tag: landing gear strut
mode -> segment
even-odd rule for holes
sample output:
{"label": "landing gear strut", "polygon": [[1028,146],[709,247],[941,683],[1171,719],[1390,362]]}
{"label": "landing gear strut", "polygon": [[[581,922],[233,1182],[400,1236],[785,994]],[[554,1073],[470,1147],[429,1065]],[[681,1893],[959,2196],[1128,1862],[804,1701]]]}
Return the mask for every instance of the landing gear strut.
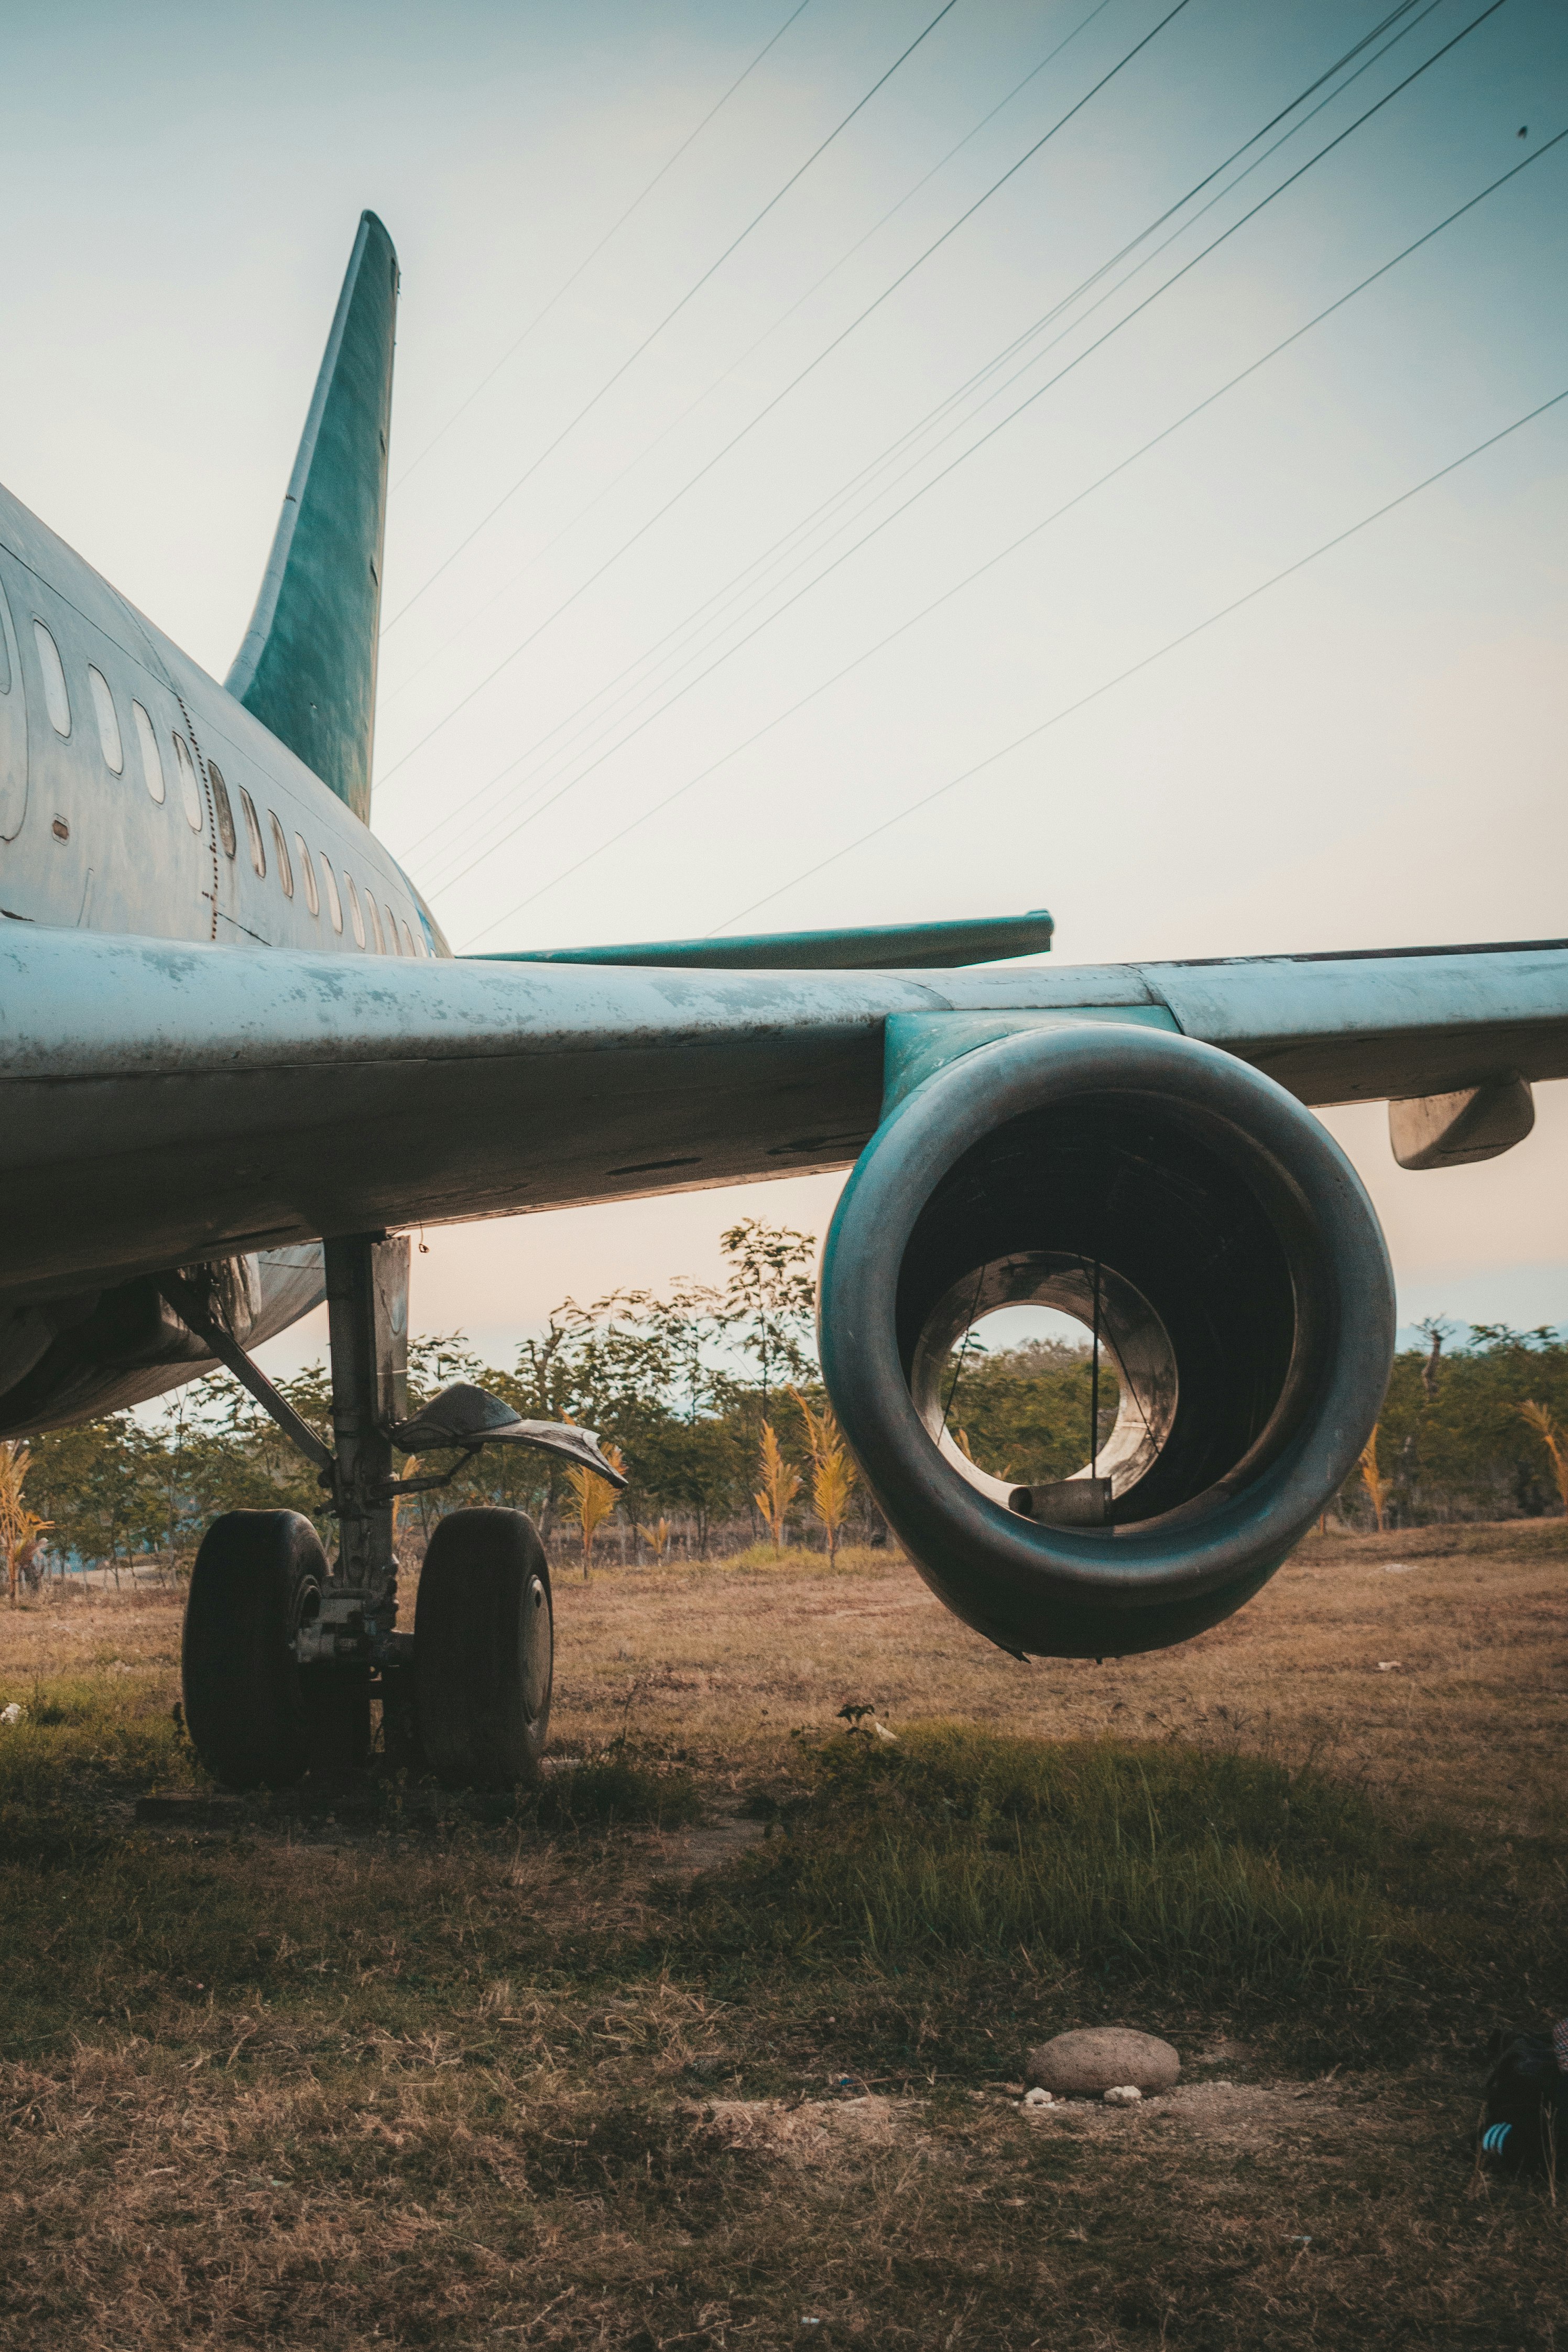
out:
{"label": "landing gear strut", "polygon": [[[511,1786],[537,1780],[547,1734],[552,1668],[552,1622],[548,1566],[536,1532],[523,1513],[493,1508],[458,1510],[441,1520],[426,1551],[413,1634],[398,1631],[394,1514],[397,1496],[443,1487],[483,1444],[510,1442],[560,1454],[623,1486],[588,1430],[521,1420],[497,1397],[458,1382],[410,1420],[406,1390],[408,1239],[376,1233],[325,1242],[334,1446],[329,1449],[241,1349],[223,1322],[213,1286],[181,1272],[161,1278],[164,1298],[315,1465],[341,1539],[331,1564],[309,1520],[290,1512],[234,1512],[213,1523],[196,1556],[186,1613],[183,1666],[185,1723],[205,1765],[229,1786],[287,1785],[309,1770],[345,1770],[368,1759],[372,1690],[382,1697],[384,1744],[389,1761],[428,1764],[447,1785]],[[395,1449],[406,1454],[457,1450],[452,1469],[399,1480],[393,1475]]]}

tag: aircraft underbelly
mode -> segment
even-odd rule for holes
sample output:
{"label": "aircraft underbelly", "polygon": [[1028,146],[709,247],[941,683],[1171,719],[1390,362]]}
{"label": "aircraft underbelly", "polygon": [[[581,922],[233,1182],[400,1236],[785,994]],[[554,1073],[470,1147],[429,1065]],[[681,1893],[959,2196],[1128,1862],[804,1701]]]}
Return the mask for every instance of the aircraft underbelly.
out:
{"label": "aircraft underbelly", "polygon": [[[0,1303],[0,1438],[62,1425],[137,1405],[216,1368],[211,1359],[172,1314],[150,1278],[142,1277],[97,1289],[89,1287],[32,1301]],[[323,1252],[315,1244],[256,1254],[216,1264],[211,1270],[230,1327],[246,1345],[258,1345],[306,1315],[324,1296]]]}

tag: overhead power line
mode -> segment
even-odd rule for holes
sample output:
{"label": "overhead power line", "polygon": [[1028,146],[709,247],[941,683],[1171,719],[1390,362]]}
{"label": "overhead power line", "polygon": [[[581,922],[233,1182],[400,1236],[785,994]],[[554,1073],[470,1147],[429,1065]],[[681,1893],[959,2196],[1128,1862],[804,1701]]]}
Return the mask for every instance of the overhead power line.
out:
{"label": "overhead power line", "polygon": [[428,577],[385,625],[384,636],[406,614],[589,415],[835,142],[959,2],[944,0],[944,5],[872,86],[652,330]]}
{"label": "overhead power line", "polygon": [[[1566,129],[1543,143],[1533,156],[1502,174],[1166,426],[801,697],[556,876],[534,896],[542,895],[617,845],[840,682],[1114,480],[1379,281],[1568,138]],[[496,920],[509,921],[533,901],[530,898]]]}
{"label": "overhead power line", "polygon": [[984,772],[1270,591],[1498,445],[1568,399],[1568,386],[1447,464],[1200,622],[1178,635],[970,768],[902,807],[854,840],[726,919],[710,936],[716,936],[808,880]]}
{"label": "overhead power line", "polygon": [[789,16],[606,231],[465,398],[394,482],[393,488],[399,489],[543,321],[744,84],[810,4],[810,0],[799,0]]}
{"label": "overhead power line", "polygon": [[[1110,5],[1111,0],[1097,0],[1086,16],[1017,82],[886,212],[715,378],[667,424],[514,572],[471,614],[468,621],[405,676],[379,706],[384,711],[479,616],[510,591],[565,537],[759,350]],[[1414,0],[1403,0],[1403,8],[1414,5]]]}
{"label": "overhead power line", "polygon": [[1105,75],[903,271],[789,383],[611,556],[411,748],[381,774],[384,783],[420,751],[481,691],[584,593],[782,402],[1016,174],[1019,170],[1130,64],[1191,2],[1177,0],[1164,17],[1110,68]]}
{"label": "overhead power line", "polygon": [[[878,459],[860,470],[802,521],[767,549],[761,557],[753,559],[752,562],[735,575],[719,591],[715,592],[644,654],[629,664],[609,682],[606,687],[598,690],[598,692],[570,715],[548,730],[525,751],[510,761],[484,783],[456,807],[446,812],[420,840],[427,840],[463,815],[506,775],[524,761],[530,759],[557,734],[572,725],[577,717],[590,709],[594,701],[600,700],[623,680],[646,663],[652,660],[666,646],[690,628],[694,623],[700,627],[709,625],[701,621],[701,615],[746,579],[757,572],[781,551],[789,546],[791,541],[798,541],[811,527],[834,510],[835,508],[846,503],[860,485],[883,469],[888,463],[895,462],[899,455],[952,410],[971,391],[982,383],[1010,358],[1026,346],[1047,324],[1064,310],[1071,307],[1072,303],[1079,299],[1079,297],[1100,280],[1116,263],[1131,253],[1138,246],[1145,241],[1152,234],[1184,208],[1190,202],[1259,140],[1268,136],[1268,132],[1274,129],[1291,113],[1293,112],[1347,64],[1350,63],[1373,40],[1407,12],[1415,0],[1403,0],[1403,5],[1395,8],[1372,31],[1321,74],[1301,92],[1299,93],[1296,99],[1281,110],[1239,147],[1190,189],[1173,205],[1170,206],[1142,231],[1108,261],[1102,264],[1068,295],[1062,298],[1026,331],[929,414],[928,416],[890,446]],[[1182,227],[1173,233],[1128,275],[1109,289],[1098,301],[1090,306],[1089,310],[1043,349],[1044,351],[1035,356],[1037,361],[1084,321],[1084,320],[1142,269],[1181,235],[1194,225],[1208,211],[1292,137],[1298,135],[1334,98],[1340,96],[1395,44],[1389,42],[1334,91],[1328,96],[1314,108],[1283,137],[1239,173],[1204,205]],[[883,518],[883,521],[816,575],[815,579],[808,583],[806,588],[779,605],[758,628],[747,633],[746,635],[737,640],[719,660],[701,672],[684,688],[660,706],[660,709],[650,714],[607,751],[605,758],[620,749],[642,730],[642,729],[669,709],[681,697],[700,684],[731,653],[738,651],[759,633],[759,629],[770,625],[772,620],[779,617],[799,601],[800,597],[825,578],[841,563],[857,551],[858,547],[865,545],[869,538],[874,537],[883,525],[895,520],[910,507],[927,489],[934,487],[952,470],[952,464],[929,479],[921,491],[918,491],[900,507]],[[561,797],[559,791],[542,804],[531,806],[526,803],[511,831],[487,845],[486,855],[491,848],[500,847],[515,837],[523,827],[542,814]],[[989,395],[982,406],[988,405],[1008,389],[1012,383],[1016,382],[1022,373],[1027,373],[1027,369],[1037,362],[1032,361],[1026,363],[1024,367]],[[579,773],[563,786],[563,791],[571,789],[603,763],[603,759],[595,759],[586,767],[579,771]],[[470,869],[475,860],[471,861],[457,872],[441,878],[435,887],[447,887]],[[983,441],[994,437],[994,434],[1012,420],[1011,418],[1030,404],[1026,401],[1011,413],[1011,415],[983,436]],[[1236,223],[1232,225],[1233,228],[1240,227],[1268,202],[1272,201],[1272,194],[1243,216]],[[1440,5],[1440,0],[1427,0],[1427,5],[1422,9],[1421,14],[1415,18],[1415,26]],[[1184,271],[1179,271],[1164,282],[1164,285],[1156,293],[1163,291],[1184,273]],[[1121,324],[1127,323],[1129,318],[1135,317],[1137,310],[1126,315],[1117,327],[1110,331],[1118,331]],[[1272,192],[1273,195],[1280,193],[1290,184],[1289,179]],[[1213,245],[1198,255],[1194,261],[1202,261],[1206,252],[1214,250]],[[952,432],[962,429],[959,425],[951,428],[942,438],[952,438]],[[700,658],[700,651],[684,657],[688,660]],[[1389,94],[1390,97],[1396,95],[1405,85],[1399,85]],[[910,471],[913,470],[913,467],[906,467],[903,476],[898,478],[905,478]],[[1318,160],[1330,150],[1327,147],[1320,151]],[[953,463],[963,462],[963,457],[973,452],[965,452]],[[754,609],[758,599],[753,599],[750,609]],[[972,450],[983,445],[980,442],[972,445]],[[1087,351],[1079,354],[1079,359],[1089,355]],[[1394,37],[1396,41],[1405,37],[1401,33]],[[536,793],[545,787],[542,782],[536,789]],[[1358,127],[1358,123],[1352,123],[1351,131]],[[798,563],[792,568],[798,571],[802,566]],[[1089,350],[1099,348],[1099,343],[1089,347]],[[850,527],[849,524],[841,525],[840,530]],[[1109,340],[1109,337],[1101,337],[1100,342]],[[1048,390],[1050,385],[1047,385],[1039,389]],[[790,573],[786,572],[784,576],[786,581]],[[1223,242],[1225,238],[1217,239],[1215,243]],[[1147,308],[1147,302],[1139,308]],[[811,559],[809,556],[803,561],[809,562]],[[1364,121],[1366,116],[1358,119],[1358,121]],[[1406,26],[1405,31],[1414,28]],[[771,593],[771,591],[763,591],[763,594]],[[657,692],[657,687],[650,690]],[[1059,377],[1050,381],[1059,381]],[[608,722],[615,725],[617,721]],[[1375,108],[1368,111],[1376,111]],[[1294,177],[1300,177],[1299,173]],[[1437,55],[1441,55],[1442,52],[1437,52]]]}
{"label": "overhead power line", "polygon": [[[1491,0],[1491,5],[1442,48],[1433,53],[1417,68],[1333,137],[1276,187],[1215,237],[1097,339],[1079,352],[1043,385],[1038,387],[912,494],[835,559],[754,629],[729,648],[702,676],[708,675],[788,609],[833,572],[837,570],[933,488],[945,479],[1082,362],[1099,350],[1232,236],[1374,116],[1489,16],[1505,4],[1505,0]],[[489,856],[547,810],[612,754],[608,751],[576,775],[562,784],[550,799],[530,811],[500,841],[492,841],[481,855]],[[457,873],[447,877],[441,887],[447,889],[479,861],[477,857]],[[524,907],[542,892],[536,892],[520,904]],[[692,680],[681,692],[689,691],[699,680]],[[574,871],[586,860],[579,860],[570,871]],[[552,883],[542,886],[542,889],[555,887]]]}

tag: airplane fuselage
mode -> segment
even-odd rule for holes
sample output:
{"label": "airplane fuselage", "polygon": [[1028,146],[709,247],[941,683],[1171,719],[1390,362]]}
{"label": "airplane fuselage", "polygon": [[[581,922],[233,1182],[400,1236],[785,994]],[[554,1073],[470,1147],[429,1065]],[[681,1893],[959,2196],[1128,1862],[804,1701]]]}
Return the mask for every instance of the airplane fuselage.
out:
{"label": "airplane fuselage", "polygon": [[226,691],[2,488],[0,494],[0,919],[174,940],[415,957],[447,952],[444,940],[394,859],[336,795]]}
{"label": "airplane fuselage", "polygon": [[[450,955],[444,939],[396,863],[345,803],[258,720],[11,495],[0,488],[0,924],[230,946],[415,960]],[[145,1401],[210,1366],[148,1283],[0,1302],[0,1422],[40,1427]],[[224,1263],[220,1275],[234,1329],[253,1345],[286,1328],[322,1297],[321,1250],[311,1244],[250,1251]]]}

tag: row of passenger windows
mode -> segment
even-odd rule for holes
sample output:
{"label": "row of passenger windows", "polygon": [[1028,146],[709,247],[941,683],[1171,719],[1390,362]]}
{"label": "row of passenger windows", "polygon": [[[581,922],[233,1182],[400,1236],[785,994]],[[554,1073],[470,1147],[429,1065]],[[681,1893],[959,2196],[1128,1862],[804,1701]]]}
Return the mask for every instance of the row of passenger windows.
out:
{"label": "row of passenger windows", "polygon": [[[294,857],[279,817],[268,811],[276,877],[286,898],[294,898],[296,858],[305,902],[312,917],[320,919],[323,898],[334,932],[343,931],[343,902],[332,866],[324,852],[313,856],[300,832],[293,835]],[[405,920],[401,923],[389,904],[381,910],[368,887],[362,894],[345,868],[342,878],[353,938],[362,950],[374,940],[375,951],[413,957],[427,951]],[[33,619],[49,722],[63,739],[71,735],[72,716],[65,673],[56,641],[43,621]],[[114,775],[124,772],[124,746],[111,689],[98,667],[89,664],[88,679],[103,758]],[[140,701],[132,700],[132,714],[144,783],[154,803],[163,803],[166,796],[165,769],[153,721]],[[203,829],[204,811],[195,759],[184,736],[175,730],[172,738],[185,816],[194,832]],[[229,859],[237,856],[238,840],[227,785],[216,761],[206,761],[220,843]],[[249,793],[241,786],[238,793],[251,865],[263,880],[268,872],[267,847],[258,814]]]}

